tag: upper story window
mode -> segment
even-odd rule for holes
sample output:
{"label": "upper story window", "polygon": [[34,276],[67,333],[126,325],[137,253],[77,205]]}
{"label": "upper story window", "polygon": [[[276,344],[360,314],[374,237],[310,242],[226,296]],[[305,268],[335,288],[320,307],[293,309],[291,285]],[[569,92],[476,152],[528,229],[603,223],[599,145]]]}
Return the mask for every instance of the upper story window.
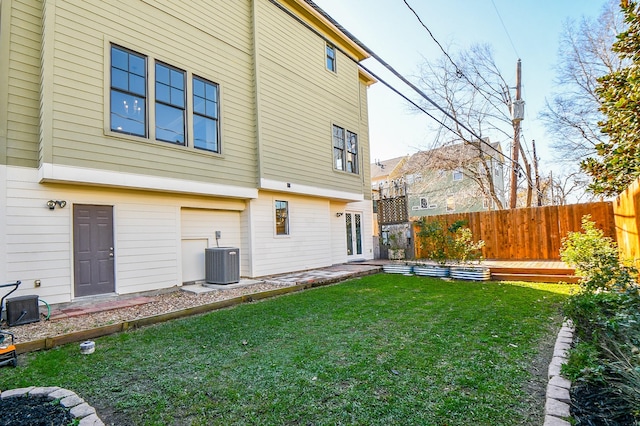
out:
{"label": "upper story window", "polygon": [[289,224],[288,201],[275,200],[275,216],[276,220],[275,224],[276,228],[276,235],[289,235]]}
{"label": "upper story window", "polygon": [[184,145],[186,140],[185,123],[186,119],[185,78],[185,72],[169,66],[160,63],[156,63],[155,70],[155,99],[156,139],[177,144]]}
{"label": "upper story window", "polygon": [[110,104],[111,130],[122,133],[144,137],[147,137],[147,115],[146,111],[147,97],[146,57],[119,47],[111,46],[111,77]]}
{"label": "upper story window", "polygon": [[333,72],[337,72],[336,61],[336,51],[335,47],[329,44],[326,44],[326,68],[331,71]]}
{"label": "upper story window", "polygon": [[194,124],[194,144],[195,148],[206,150],[214,152],[219,152],[218,103],[218,85],[198,77],[194,77],[193,82],[193,102],[194,114],[193,118]]}
{"label": "upper story window", "polygon": [[341,127],[334,125],[333,128],[333,139],[334,165],[335,169],[351,173],[358,174],[358,150],[357,135]]}
{"label": "upper story window", "polygon": [[[213,152],[220,153],[219,88],[217,84],[170,65],[149,58],[140,54],[112,44],[111,48],[110,89],[110,130],[117,132]],[[147,61],[151,61],[155,77],[154,84],[149,84],[147,76]],[[155,117],[155,126],[149,126],[148,116]],[[147,105],[153,106],[151,115],[147,113]],[[187,96],[192,96],[192,104],[187,103]],[[188,87],[187,82],[192,79],[192,86]],[[193,123],[193,127],[188,129],[188,124]],[[188,94],[188,89],[192,89],[192,93]]]}
{"label": "upper story window", "polygon": [[463,178],[463,174],[462,170],[458,169],[457,169],[453,171],[453,180],[456,181],[461,181]]}

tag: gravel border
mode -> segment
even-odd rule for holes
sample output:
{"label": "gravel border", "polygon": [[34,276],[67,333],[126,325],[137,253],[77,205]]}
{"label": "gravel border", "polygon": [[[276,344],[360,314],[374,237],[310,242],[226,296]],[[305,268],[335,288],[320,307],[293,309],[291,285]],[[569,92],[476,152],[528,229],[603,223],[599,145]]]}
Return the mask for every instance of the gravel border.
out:
{"label": "gravel border", "polygon": [[14,398],[26,396],[35,396],[44,397],[50,401],[59,399],[61,407],[70,408],[70,413],[74,419],[79,419],[79,426],[106,426],[97,415],[96,410],[75,393],[66,389],[58,387],[28,387],[9,390],[0,392],[0,399]]}

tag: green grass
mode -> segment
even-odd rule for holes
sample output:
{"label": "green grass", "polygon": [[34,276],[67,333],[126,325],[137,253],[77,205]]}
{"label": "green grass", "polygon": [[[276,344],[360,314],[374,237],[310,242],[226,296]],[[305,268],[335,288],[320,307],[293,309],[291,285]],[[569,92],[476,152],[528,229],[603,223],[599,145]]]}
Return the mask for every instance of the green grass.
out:
{"label": "green grass", "polygon": [[192,424],[197,425],[338,425],[492,425],[541,424],[543,407],[526,394],[528,383],[532,381],[531,364],[538,355],[539,342],[550,338],[560,325],[559,311],[570,287],[561,285],[449,282],[422,277],[380,274],[355,280],[124,333],[96,340],[95,354],[81,355],[77,344],[23,356],[17,369],[1,369],[0,390],[26,386],[60,386],[77,392],[98,410],[103,419],[117,424],[154,425]]}

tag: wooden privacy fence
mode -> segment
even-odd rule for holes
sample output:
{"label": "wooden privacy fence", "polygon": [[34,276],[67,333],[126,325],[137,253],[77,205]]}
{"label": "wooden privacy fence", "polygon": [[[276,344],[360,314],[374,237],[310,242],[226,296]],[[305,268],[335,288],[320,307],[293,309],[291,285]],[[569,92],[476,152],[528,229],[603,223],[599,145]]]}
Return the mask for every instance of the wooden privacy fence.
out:
{"label": "wooden privacy fence", "polygon": [[[424,217],[427,222],[440,221],[448,226],[458,220],[466,221],[473,234],[474,240],[485,240],[482,256],[486,259],[535,260],[559,260],[562,239],[571,231],[581,231],[581,222],[584,215],[590,214],[597,227],[603,230],[606,236],[616,239],[616,227],[614,221],[613,202],[598,202],[563,206],[552,206],[481,212],[452,214]],[[417,234],[421,228],[414,222],[414,230],[416,234],[416,258],[424,258],[426,254],[421,252],[420,240]]]}
{"label": "wooden privacy fence", "polygon": [[613,204],[618,244],[623,258],[636,260],[636,266],[640,267],[640,179],[634,182],[624,191],[619,195]]}

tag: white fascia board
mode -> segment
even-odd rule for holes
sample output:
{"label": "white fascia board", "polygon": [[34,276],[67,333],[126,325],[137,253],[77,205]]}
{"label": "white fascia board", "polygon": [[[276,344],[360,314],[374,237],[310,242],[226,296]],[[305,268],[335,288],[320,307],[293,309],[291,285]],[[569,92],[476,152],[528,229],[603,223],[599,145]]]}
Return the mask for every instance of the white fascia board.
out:
{"label": "white fascia board", "polygon": [[221,184],[171,178],[138,174],[118,172],[106,170],[92,169],[47,163],[43,163],[39,170],[39,182],[44,183],[69,183],[133,189],[179,193],[233,198],[258,199],[258,189],[233,186]]}
{"label": "white fascia board", "polygon": [[308,195],[317,197],[350,202],[363,201],[364,199],[364,194],[360,193],[353,193],[349,192],[315,187],[293,183],[271,180],[262,178],[260,181],[260,189],[288,193],[303,195]]}

